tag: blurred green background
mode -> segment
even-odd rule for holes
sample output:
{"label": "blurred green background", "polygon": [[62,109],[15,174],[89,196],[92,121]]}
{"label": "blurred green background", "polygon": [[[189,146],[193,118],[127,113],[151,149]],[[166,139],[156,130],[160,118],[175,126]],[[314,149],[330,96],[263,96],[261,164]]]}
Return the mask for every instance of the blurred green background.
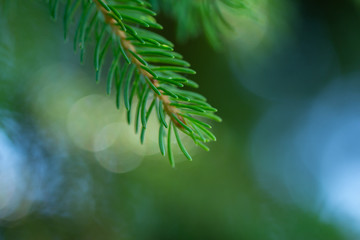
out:
{"label": "blurred green background", "polygon": [[[248,240],[281,239],[360,239],[360,27],[360,6],[358,1],[264,0],[246,1],[249,11],[223,13],[234,28],[233,32],[220,30],[219,46],[214,51],[212,38],[209,42],[194,21],[182,22],[183,17],[168,10],[173,1],[158,1],[159,21],[164,27],[163,35],[177,43],[175,50],[183,54],[197,72],[194,78],[200,85],[199,91],[218,109],[223,122],[214,126],[218,141],[210,144],[211,152],[205,152],[185,142],[195,161],[188,163],[179,150],[175,155],[177,163],[175,170],[171,168],[167,159],[160,155],[157,144],[157,130],[147,132],[144,146],[140,145],[139,136],[125,122],[125,115],[115,107],[114,96],[105,96],[105,80],[97,85],[92,64],[92,49],[95,45],[90,42],[83,67],[79,62],[79,56],[73,52],[71,43],[64,43],[62,23],[52,21],[46,4],[42,1],[1,1],[0,22],[0,239],[244,239]],[[192,33],[182,39],[178,31],[180,25],[182,31]]]}

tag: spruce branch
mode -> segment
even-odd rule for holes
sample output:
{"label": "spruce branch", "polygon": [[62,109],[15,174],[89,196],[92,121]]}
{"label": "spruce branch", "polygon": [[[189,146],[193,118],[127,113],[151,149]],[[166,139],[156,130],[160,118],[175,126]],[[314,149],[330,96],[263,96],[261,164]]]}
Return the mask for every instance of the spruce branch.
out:
{"label": "spruce branch", "polygon": [[[192,159],[181,141],[178,130],[191,137],[196,144],[207,150],[209,149],[203,143],[216,140],[215,136],[208,130],[212,127],[203,121],[210,120],[222,121],[219,117],[214,114],[217,110],[208,104],[205,97],[192,91],[180,89],[186,86],[197,88],[198,84],[184,76],[196,73],[190,68],[190,64],[184,60],[180,54],[174,52],[173,44],[160,35],[149,30],[149,28],[162,29],[153,17],[157,14],[151,10],[148,2],[140,0],[67,0],[64,15],[65,38],[67,37],[70,24],[75,18],[76,12],[80,9],[80,14],[74,38],[74,50],[80,49],[80,57],[82,61],[85,51],[85,43],[93,33],[96,44],[94,55],[94,64],[96,72],[96,80],[100,82],[104,59],[108,52],[112,52],[112,59],[107,76],[107,91],[109,95],[114,85],[116,89],[116,105],[119,109],[121,94],[124,99],[128,122],[131,123],[131,114],[133,99],[137,95],[138,103],[136,108],[135,129],[137,133],[141,122],[140,140],[143,144],[148,118],[155,107],[160,125],[159,132],[159,145],[161,154],[165,156],[165,142],[163,138],[167,137],[167,145],[168,155],[171,165],[174,166],[173,154],[171,146],[171,135],[174,133],[180,149],[188,159]],[[53,0],[49,3],[51,14],[55,17],[60,0]],[[168,129],[166,137],[165,127]]]}
{"label": "spruce branch", "polygon": [[[149,86],[154,90],[155,96],[159,98],[163,103],[164,109],[168,116],[172,117],[173,114],[177,116],[184,124],[184,120],[181,115],[178,115],[178,109],[170,105],[171,103],[168,96],[162,94],[165,93],[161,90],[156,90],[159,86],[159,82],[154,78],[155,76],[150,73],[146,70],[147,62],[139,55],[138,55],[135,47],[130,40],[127,40],[127,35],[125,31],[118,26],[118,23],[114,16],[119,16],[116,11],[112,12],[113,7],[108,7],[104,0],[94,0],[98,8],[101,12],[105,18],[105,22],[110,25],[112,30],[120,39],[121,45],[125,52],[124,54],[129,57],[131,62],[135,65],[139,73],[140,74],[145,77]],[[122,6],[123,8],[142,9],[146,8],[136,8],[132,6]],[[181,124],[177,124],[178,127],[182,128]]]}

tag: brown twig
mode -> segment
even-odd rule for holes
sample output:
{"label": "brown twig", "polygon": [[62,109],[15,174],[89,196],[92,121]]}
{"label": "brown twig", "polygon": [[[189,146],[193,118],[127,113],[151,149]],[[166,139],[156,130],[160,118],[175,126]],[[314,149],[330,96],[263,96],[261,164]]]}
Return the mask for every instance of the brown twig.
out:
{"label": "brown twig", "polygon": [[[159,82],[148,72],[142,68],[143,64],[130,53],[130,51],[137,53],[135,46],[131,42],[131,41],[127,39],[127,35],[125,31],[124,31],[117,25],[117,21],[111,16],[110,12],[101,5],[98,0],[93,0],[100,11],[103,15],[106,23],[110,26],[114,34],[118,36],[121,44],[128,56],[132,63],[136,65],[137,71],[142,75],[150,80],[155,87],[159,87]],[[174,113],[177,118],[185,124],[187,124],[185,120],[182,116],[178,114],[179,110],[175,107],[170,105],[171,102],[168,96],[163,94],[159,95],[155,93],[154,95],[159,98],[159,100],[163,102],[164,109],[166,113],[171,119],[172,121],[178,128],[183,129],[183,125],[182,127],[173,116]],[[160,93],[164,93],[161,91],[160,89]]]}

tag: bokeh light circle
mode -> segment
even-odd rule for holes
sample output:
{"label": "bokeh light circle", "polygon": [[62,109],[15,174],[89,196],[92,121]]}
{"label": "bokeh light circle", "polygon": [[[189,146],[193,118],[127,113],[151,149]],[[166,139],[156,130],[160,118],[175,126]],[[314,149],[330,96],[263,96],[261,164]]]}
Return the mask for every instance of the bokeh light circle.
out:
{"label": "bokeh light circle", "polygon": [[97,94],[93,94],[82,98],[73,104],[68,114],[67,124],[69,136],[78,147],[85,150],[94,152],[101,151],[112,145],[117,137],[116,132],[110,132],[103,128],[113,122],[119,121],[120,114],[116,110],[114,104],[111,99]]}

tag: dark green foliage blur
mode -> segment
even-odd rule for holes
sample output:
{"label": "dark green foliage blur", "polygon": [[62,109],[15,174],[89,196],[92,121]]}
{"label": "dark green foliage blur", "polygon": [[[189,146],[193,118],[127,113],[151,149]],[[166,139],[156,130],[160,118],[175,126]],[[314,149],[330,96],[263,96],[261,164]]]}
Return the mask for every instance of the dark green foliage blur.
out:
{"label": "dark green foliage blur", "polygon": [[[167,160],[160,155],[157,143],[157,131],[147,133],[144,145],[139,145],[139,137],[126,122],[125,112],[116,109],[114,96],[105,96],[106,82],[95,83],[95,72],[92,66],[94,43],[90,43],[82,65],[70,42],[64,43],[62,22],[51,19],[46,1],[0,1],[0,240],[83,239],[98,239],[155,240],[168,239],[321,240],[358,239],[360,235],[356,216],[341,215],[341,197],[338,205],[327,204],[326,183],[317,180],[324,170],[315,163],[322,157],[312,154],[325,139],[315,137],[339,125],[325,125],[331,121],[330,117],[316,125],[314,136],[306,141],[300,128],[309,121],[300,115],[319,99],[326,102],[324,109],[344,109],[352,102],[357,105],[360,76],[360,5],[354,0],[337,1],[283,0],[269,1],[265,0],[243,1],[245,7],[235,12],[227,13],[227,9],[221,9],[233,30],[220,28],[210,34],[220,34],[215,38],[203,33],[203,23],[190,21],[183,25],[184,9],[171,1],[151,1],[159,13],[157,20],[165,27],[161,34],[177,44],[175,50],[181,53],[197,72],[194,79],[200,85],[199,92],[207,97],[209,103],[218,109],[223,122],[212,125],[218,141],[210,143],[211,152],[200,151],[189,142],[185,143],[193,157],[193,162],[187,161],[180,151],[174,152],[177,160],[176,168],[171,168]],[[292,139],[298,140],[300,145],[316,146],[310,151],[294,151]],[[339,101],[327,101],[348,89],[354,90],[354,95],[339,95]],[[336,87],[330,92],[333,80],[347,84],[347,88]],[[355,160],[359,159],[355,137],[355,151],[346,144],[346,152],[354,152]],[[299,129],[300,133],[289,140],[285,135]],[[306,164],[296,159],[300,155],[311,162]],[[180,1],[186,5],[196,1]],[[358,205],[354,202],[353,208],[355,213]],[[358,192],[356,183],[351,189]],[[192,15],[188,19],[199,19]]]}

